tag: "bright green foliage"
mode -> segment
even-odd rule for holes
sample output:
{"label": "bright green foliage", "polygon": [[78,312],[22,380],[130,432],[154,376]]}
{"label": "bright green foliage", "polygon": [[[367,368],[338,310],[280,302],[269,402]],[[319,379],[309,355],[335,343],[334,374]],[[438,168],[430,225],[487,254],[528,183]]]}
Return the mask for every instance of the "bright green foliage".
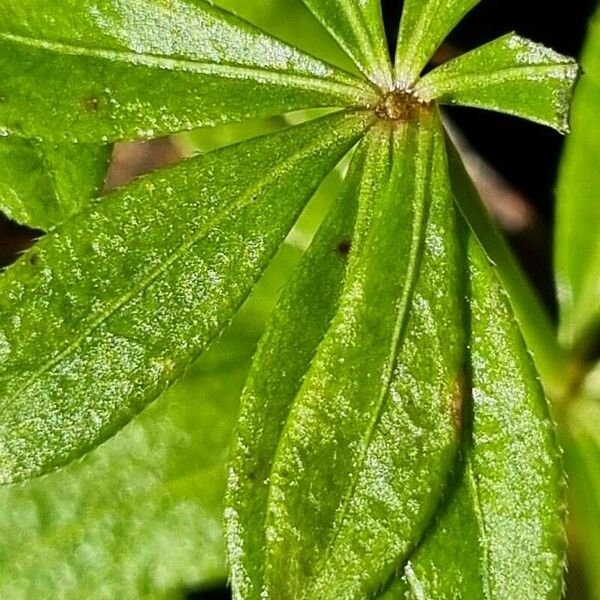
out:
{"label": "bright green foliage", "polygon": [[563,386],[567,376],[565,364],[566,357],[556,338],[555,327],[539,298],[521,267],[514,259],[510,248],[503,235],[493,221],[468,174],[457,151],[448,139],[449,161],[449,169],[454,198],[468,223],[496,268],[498,276],[509,295],[515,315],[544,384],[546,388],[558,393]]}
{"label": "bright green foliage", "polygon": [[448,35],[466,14],[478,4],[481,0],[405,0],[399,34],[395,65],[396,73],[396,81],[402,88],[412,88],[421,73],[429,61]]}
{"label": "bright green foliage", "polygon": [[565,424],[562,438],[570,492],[570,528],[572,532],[572,552],[585,582],[590,600],[600,600],[600,530],[598,526],[600,499],[600,364],[595,363],[600,333],[600,220],[599,188],[600,134],[597,126],[600,103],[598,92],[600,81],[600,24],[597,13],[592,19],[582,59],[584,74],[575,97],[572,118],[572,134],[567,142],[559,177],[555,253],[555,267],[560,310],[560,340],[573,358],[568,388],[561,405],[562,419]]}
{"label": "bright green foliage", "polygon": [[238,15],[268,33],[298,48],[309,50],[310,54],[338,66],[347,71],[358,73],[358,69],[354,63],[333,38],[324,28],[301,0],[215,0],[215,4]]}
{"label": "bright green foliage", "polygon": [[391,88],[392,78],[391,66],[382,19],[380,0],[342,0],[335,2],[328,0],[302,0],[323,24],[364,74],[372,81],[382,88]]}
{"label": "bright green foliage", "polygon": [[585,76],[582,80],[574,100],[572,134],[567,142],[558,188],[558,195],[555,263],[558,292],[561,308],[561,341],[568,347],[581,346],[588,333],[596,334],[600,323],[600,213],[600,173],[598,169],[600,158],[600,129],[594,126],[600,113],[600,96],[597,91],[600,84],[600,20],[596,18],[591,21],[588,40],[582,59]]}
{"label": "bright green foliage", "polygon": [[[230,543],[235,557],[239,552],[240,564],[234,563],[234,583],[245,597],[260,597],[259,576],[271,597],[314,598],[357,597],[374,590],[392,571],[396,558],[409,553],[422,534],[438,504],[453,466],[460,437],[460,409],[463,387],[464,333],[461,246],[446,176],[442,131],[430,126],[408,125],[397,130],[375,129],[363,143],[368,145],[363,178],[359,185],[350,177],[348,190],[358,192],[359,213],[353,236],[345,242],[351,247],[348,269],[338,301],[333,294],[340,286],[340,267],[324,279],[311,263],[325,261],[310,254],[303,271],[281,303],[259,353],[244,397],[238,445],[242,459],[232,472],[232,493],[243,501],[231,509]],[[328,280],[332,296],[325,300],[315,320],[307,291]],[[334,239],[312,251],[328,253],[335,267],[335,234]],[[314,327],[306,337],[299,334],[306,321],[298,311],[310,313]],[[273,373],[275,363],[288,365],[280,380]],[[412,203],[397,204],[397,197],[413,198]],[[420,352],[428,344],[431,353]],[[262,421],[268,415],[270,428]]]}
{"label": "bright green foliage", "polygon": [[562,440],[565,451],[565,464],[569,479],[571,507],[569,515],[570,526],[574,533],[577,556],[581,560],[586,581],[589,591],[590,600],[600,600],[600,580],[597,575],[600,564],[600,530],[598,526],[598,516],[600,511],[600,433],[598,426],[600,419],[600,395],[596,394],[585,399],[578,401],[568,408],[568,428]]}
{"label": "bright green foliage", "polygon": [[[415,597],[558,598],[563,558],[561,472],[545,398],[503,292],[475,240],[495,239],[465,187],[449,176],[446,143],[436,103],[463,103],[516,114],[565,130],[568,97],[577,72],[573,62],[511,35],[419,78],[434,51],[477,0],[406,0],[392,86],[378,3],[373,0],[304,1],[356,64],[356,76],[300,52],[204,0],[60,0],[59,6],[37,0],[8,0],[0,16],[0,128],[18,136],[96,142],[158,134],[310,108],[342,108],[340,112],[208,154],[140,180],[80,212],[60,226],[0,277],[0,481],[12,482],[48,472],[100,444],[170,385],[227,325],[266,268],[320,182],[359,141],[343,191],[283,293],[255,359],[244,394],[227,507],[228,544],[235,594],[243,599],[364,598],[397,584]],[[213,508],[220,495],[219,480],[199,498]],[[184,564],[167,568],[171,582],[180,579]],[[218,575],[218,561],[197,568]]]}
{"label": "bright green foliage", "polygon": [[578,75],[578,66],[576,62],[540,45],[513,34],[510,34],[444,64],[425,76],[416,86],[416,93],[426,101],[435,100],[443,104],[456,104],[484,108],[519,116],[554,128],[562,132],[568,132],[569,100],[574,83]]}
{"label": "bright green foliage", "polygon": [[229,532],[229,556],[232,568],[233,585],[241,597],[252,597],[259,594],[263,579],[263,552],[265,541],[263,528],[255,525],[264,523],[269,490],[268,478],[279,437],[293,399],[322,337],[335,313],[347,265],[347,255],[351,248],[352,236],[357,210],[357,201],[365,158],[364,141],[357,151],[346,178],[344,190],[282,294],[258,349],[241,403],[240,426],[237,433],[236,453],[229,477],[230,491],[226,513]]}
{"label": "bright green foliage", "polygon": [[84,598],[122,598],[128,600],[167,598],[183,588],[226,580],[224,544],[221,528],[226,459],[237,412],[237,402],[255,341],[242,327],[236,327],[173,388],[146,413],[86,459],[50,476],[0,490],[0,595],[7,599],[59,598],[73,600]]}
{"label": "bright green foliage", "polygon": [[334,116],[194,159],[172,169],[141,180],[66,223],[6,272],[0,283],[0,406],[1,422],[0,480],[6,483],[49,471],[112,434],[176,378],[230,320],[285,237],[316,186],[356,140],[368,119],[362,112]]}
{"label": "bright green foliage", "polygon": [[150,138],[166,133],[311,107],[334,107],[370,103],[376,95],[372,86],[278,41],[230,14],[202,0],[174,0],[166,4],[158,0],[61,0],[60,9],[44,0],[7,0],[0,14],[0,72],[3,78],[0,93],[0,129],[23,136],[40,136],[49,140],[103,141],[134,138]]}
{"label": "bright green foliage", "polygon": [[478,243],[472,237],[469,246],[470,270],[470,379],[472,414],[466,424],[467,434],[459,480],[447,505],[416,552],[401,564],[402,578],[391,586],[383,598],[463,598],[471,600],[497,598],[541,599],[561,597],[564,539],[561,515],[556,509],[556,500],[561,497],[563,481],[557,447],[543,392],[506,297]]}
{"label": "bright green foliage", "polygon": [[79,210],[99,194],[105,177],[110,153],[110,147],[85,145],[53,144],[11,137],[0,139],[0,211],[15,221],[34,228],[44,230],[51,229]]}

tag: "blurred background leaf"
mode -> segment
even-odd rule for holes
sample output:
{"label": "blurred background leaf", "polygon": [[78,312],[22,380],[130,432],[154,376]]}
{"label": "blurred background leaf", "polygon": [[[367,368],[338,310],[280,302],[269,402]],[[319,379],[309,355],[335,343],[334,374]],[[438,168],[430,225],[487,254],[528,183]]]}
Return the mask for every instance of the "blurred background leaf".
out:
{"label": "blurred background leaf", "polygon": [[[569,477],[569,533],[571,564],[574,570],[571,579],[574,589],[569,588],[569,597],[600,600],[600,415],[600,395],[594,399],[579,401],[569,408],[567,419],[568,427],[562,434],[562,443],[565,453],[565,464]],[[581,587],[577,596],[576,587]]]}
{"label": "blurred background leaf", "polygon": [[572,132],[567,141],[559,178],[556,232],[556,278],[561,311],[561,341],[567,346],[584,355],[591,351],[600,331],[600,207],[600,128],[597,123],[600,112],[600,13],[592,19],[582,61],[585,74],[580,83],[573,106],[572,119]]}

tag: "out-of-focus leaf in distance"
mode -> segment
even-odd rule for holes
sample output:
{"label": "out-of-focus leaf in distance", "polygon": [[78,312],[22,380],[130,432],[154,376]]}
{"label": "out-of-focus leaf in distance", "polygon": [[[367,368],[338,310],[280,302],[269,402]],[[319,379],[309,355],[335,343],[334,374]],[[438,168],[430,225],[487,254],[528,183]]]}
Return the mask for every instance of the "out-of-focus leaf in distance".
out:
{"label": "out-of-focus leaf in distance", "polygon": [[600,15],[592,19],[582,61],[584,75],[581,80],[573,103],[571,134],[567,141],[559,178],[556,231],[555,258],[556,277],[561,316],[560,323],[560,339],[566,347],[585,353],[593,343],[592,337],[597,336],[600,325],[600,169],[600,128],[597,123],[600,112]]}
{"label": "out-of-focus leaf in distance", "polygon": [[579,572],[583,572],[589,600],[600,600],[600,422],[600,394],[593,399],[580,400],[569,406],[565,421],[567,425],[562,431],[562,443],[565,453],[565,464],[568,472],[570,509],[569,513],[570,533],[578,562]]}

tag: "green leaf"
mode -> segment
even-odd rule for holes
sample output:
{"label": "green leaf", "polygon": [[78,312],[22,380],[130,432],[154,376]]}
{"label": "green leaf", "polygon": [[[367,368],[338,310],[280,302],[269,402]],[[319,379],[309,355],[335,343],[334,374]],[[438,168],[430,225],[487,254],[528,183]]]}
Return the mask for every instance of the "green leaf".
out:
{"label": "green leaf", "polygon": [[470,246],[470,385],[472,392],[471,418],[460,482],[429,534],[415,552],[399,566],[400,577],[381,598],[412,598],[416,600],[448,598],[481,599],[557,599],[561,598],[564,561],[563,498],[564,484],[557,445],[545,398],[505,293],[478,243],[471,237]]}
{"label": "green leaf", "polygon": [[229,321],[264,270],[318,184],[363,133],[371,118],[367,113],[353,112],[337,114],[199,157],[135,182],[70,220],[40,242],[0,278],[0,482],[23,480],[60,466],[106,439],[173,382]]}
{"label": "green leaf", "polygon": [[232,15],[202,0],[172,0],[166,4],[160,0],[61,0],[60,7],[40,0],[7,0],[0,15],[0,128],[17,135],[58,141],[73,140],[93,142],[135,138],[152,138],[166,133],[281,113],[304,108],[367,105],[377,99],[372,85],[290,47]]}
{"label": "green leaf", "polygon": [[502,112],[528,119],[554,128],[565,134],[569,128],[569,111],[573,87],[578,76],[578,65],[574,60],[514,34],[509,34],[448,62],[429,73],[419,81],[415,88],[415,93],[426,102],[435,100],[441,103],[471,106]]}
{"label": "green leaf", "polygon": [[[341,194],[284,291],[261,340],[243,396],[237,436],[237,453],[230,469],[228,502],[226,512],[232,585],[240,598],[259,597],[263,573],[264,532],[259,524],[265,521],[268,495],[268,475],[275,451],[273,441],[278,439],[289,410],[290,401],[297,393],[309,364],[336,311],[348,261],[357,209],[357,195],[360,191],[367,143],[363,142],[356,151]],[[273,373],[281,373],[276,379]]]}
{"label": "green leaf", "polygon": [[396,56],[396,82],[401,88],[409,90],[413,87],[422,71],[449,34],[468,12],[478,4],[481,0],[405,0],[399,34]]}
{"label": "green leaf", "polygon": [[298,260],[299,250],[285,243],[223,337],[186,373],[185,377],[123,431],[82,460],[44,478],[0,490],[0,573],[0,594],[7,598],[57,597],[76,600],[85,597],[131,598],[183,598],[183,587],[201,588],[227,579],[222,521],[225,466],[237,413],[238,400],[253,350],[288,272]]}
{"label": "green leaf", "polygon": [[487,254],[494,264],[502,283],[507,291],[516,317],[546,389],[555,397],[561,397],[570,378],[568,357],[557,341],[555,327],[547,311],[508,244],[487,210],[467,172],[458,152],[452,142],[448,139],[449,170],[454,198],[462,213]]}
{"label": "green leaf", "polygon": [[310,9],[345,51],[353,60],[363,74],[380,87],[390,89],[392,85],[392,72],[391,65],[382,18],[380,0],[342,0],[336,3],[329,0],[303,0],[304,4]]}
{"label": "green leaf", "polygon": [[148,411],[114,438],[80,462],[23,486],[0,489],[0,595],[5,598],[57,598],[66,599],[96,598],[155,599],[183,595],[183,588],[226,580],[224,541],[221,529],[226,460],[237,413],[238,399],[256,339],[238,326],[195,366],[177,386],[170,390]]}
{"label": "green leaf", "polygon": [[572,134],[567,140],[561,166],[557,192],[558,200],[557,211],[555,255],[556,278],[561,312],[560,336],[563,343],[569,347],[593,345],[590,334],[597,335],[600,324],[600,240],[600,204],[597,199],[600,186],[600,174],[597,169],[600,158],[600,129],[595,125],[600,109],[600,20],[596,17],[591,20],[589,33],[582,61],[585,74],[580,83],[574,100],[572,120]]}
{"label": "green leaf", "polygon": [[[312,267],[312,259],[319,265],[337,237],[313,250],[295,282],[286,292],[257,355],[244,397],[236,460],[230,477],[229,545],[233,563],[233,580],[240,597],[315,598],[363,597],[373,592],[391,573],[397,560],[412,550],[435,511],[453,468],[460,436],[460,412],[465,345],[464,334],[461,248],[447,179],[443,135],[436,115],[424,125],[416,122],[389,129],[384,123],[370,133],[362,183],[356,185],[356,171],[351,171],[347,194],[358,194],[358,214],[341,295],[329,297],[316,310],[317,318],[306,332],[314,316],[311,301],[323,279],[334,292],[340,288],[340,270],[324,277]],[[287,368],[272,369],[275,362]]]}
{"label": "green leaf", "polygon": [[79,144],[54,144],[12,137],[0,138],[0,211],[15,221],[33,228],[44,230],[51,229],[88,204],[91,199],[98,196],[105,178],[110,154],[110,147]]}
{"label": "green leaf", "polygon": [[600,433],[597,426],[600,421],[600,406],[598,402],[600,395],[573,403],[567,407],[568,415],[565,421],[568,425],[563,430],[562,445],[565,450],[565,461],[568,475],[570,504],[569,519],[572,528],[570,542],[571,551],[575,550],[579,562],[577,566],[583,568],[590,600],[600,600],[600,580],[597,575],[600,564],[600,530],[597,525],[600,513]]}
{"label": "green leaf", "polygon": [[301,0],[215,0],[215,4],[238,15],[257,26],[264,31],[291,45],[304,50],[317,57],[350,72],[356,71],[356,65],[318,21]]}

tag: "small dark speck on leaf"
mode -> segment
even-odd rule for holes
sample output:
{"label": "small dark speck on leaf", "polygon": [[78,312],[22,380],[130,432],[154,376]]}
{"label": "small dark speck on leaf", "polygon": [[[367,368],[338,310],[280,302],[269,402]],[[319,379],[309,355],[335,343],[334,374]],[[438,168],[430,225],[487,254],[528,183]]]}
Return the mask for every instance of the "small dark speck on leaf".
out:
{"label": "small dark speck on leaf", "polygon": [[30,265],[35,266],[39,261],[39,256],[38,254],[34,252],[29,255],[28,261]]}
{"label": "small dark speck on leaf", "polygon": [[337,249],[338,253],[343,256],[347,256],[350,254],[352,247],[352,242],[349,240],[343,240],[338,244]]}
{"label": "small dark speck on leaf", "polygon": [[96,97],[90,97],[85,100],[85,107],[88,112],[97,112],[99,107],[99,99]]}

